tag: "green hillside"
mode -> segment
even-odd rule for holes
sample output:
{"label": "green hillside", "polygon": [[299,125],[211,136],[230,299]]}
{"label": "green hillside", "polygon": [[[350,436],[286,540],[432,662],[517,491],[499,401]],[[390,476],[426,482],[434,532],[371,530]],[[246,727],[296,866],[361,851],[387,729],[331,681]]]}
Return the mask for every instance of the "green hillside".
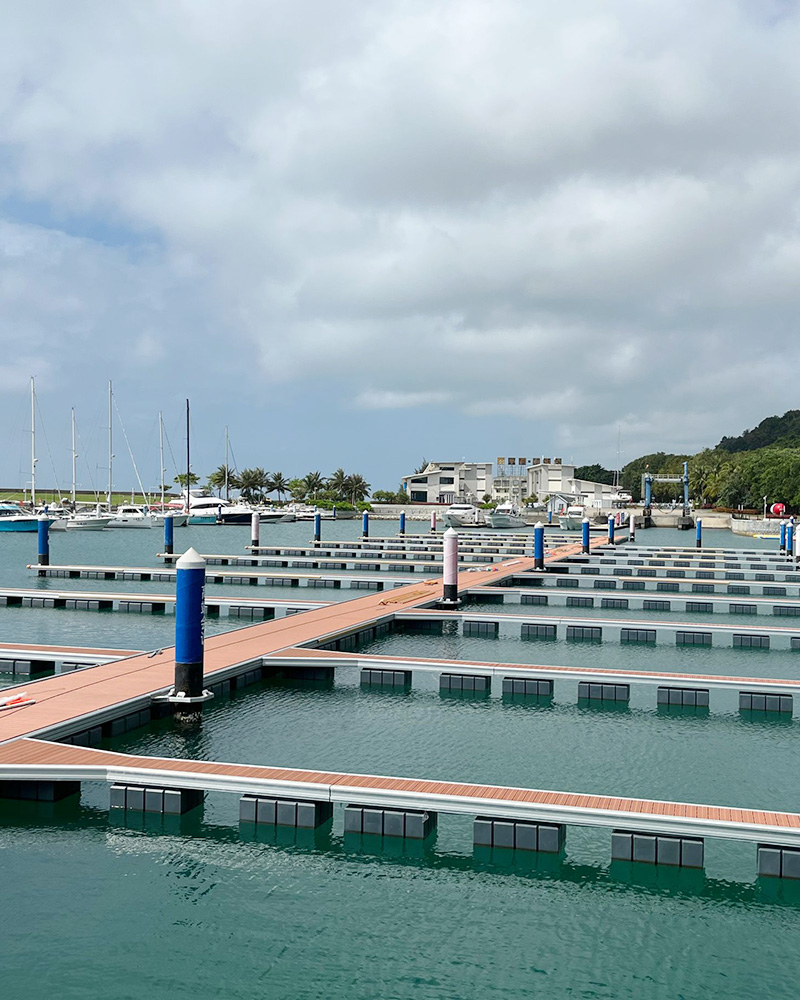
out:
{"label": "green hillside", "polygon": [[729,453],[752,451],[771,446],[791,447],[800,447],[800,410],[789,410],[782,416],[773,416],[766,418],[753,429],[745,431],[737,437],[723,437],[717,446],[717,450]]}
{"label": "green hillside", "polygon": [[[682,474],[684,460],[689,462],[690,492],[696,503],[734,508],[739,507],[762,509],[765,496],[768,504],[783,502],[793,511],[800,510],[800,410],[789,410],[782,416],[768,417],[752,430],[747,430],[737,437],[724,437],[716,447],[706,449],[694,455],[679,455],[660,452],[642,456],[627,464],[622,470],[621,483],[637,499],[641,499],[641,477],[647,468],[652,474]],[[678,499],[682,493],[681,484],[653,484],[653,498],[656,503]]]}

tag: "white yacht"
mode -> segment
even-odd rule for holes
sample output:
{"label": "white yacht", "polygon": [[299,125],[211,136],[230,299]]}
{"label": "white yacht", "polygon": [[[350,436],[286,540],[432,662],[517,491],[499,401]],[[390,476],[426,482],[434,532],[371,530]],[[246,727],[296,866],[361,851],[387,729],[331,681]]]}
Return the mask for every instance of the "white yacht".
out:
{"label": "white yacht", "polygon": [[77,511],[59,510],[51,512],[55,519],[51,524],[51,530],[60,531],[90,530],[94,531],[102,530],[108,527],[113,518],[113,514],[88,511]]}
{"label": "white yacht", "polygon": [[482,527],[487,525],[485,511],[469,503],[453,503],[445,512],[442,518],[446,527],[458,528],[477,527]]}
{"label": "white yacht", "polygon": [[203,524],[250,524],[254,509],[244,504],[236,503],[221,497],[215,497],[209,494],[197,495],[190,493],[189,500],[188,523],[192,525]]}
{"label": "white yacht", "polygon": [[500,504],[490,513],[488,518],[489,524],[492,528],[520,528],[526,526],[526,522],[518,505],[512,500],[507,500]]}
{"label": "white yacht", "polygon": [[163,508],[159,509],[151,509],[150,514],[155,526],[163,526],[164,519],[169,514],[173,520],[173,527],[185,526],[188,522],[188,515],[182,512],[182,509],[170,509],[167,505]]}
{"label": "white yacht", "polygon": [[266,507],[258,509],[260,523],[286,523],[293,522],[297,519],[295,513],[287,508]]}
{"label": "white yacht", "polygon": [[153,519],[149,512],[146,508],[135,505],[120,505],[111,515],[111,519],[107,526],[111,528],[151,528],[153,525]]}
{"label": "white yacht", "polygon": [[565,511],[559,515],[559,524],[562,529],[567,530],[582,530],[583,521],[586,515],[586,507],[578,505],[572,505],[567,507]]}
{"label": "white yacht", "polygon": [[0,531],[19,531],[32,532],[38,530],[38,514],[24,509],[18,504],[9,502],[0,502]]}
{"label": "white yacht", "polygon": [[354,509],[348,509],[334,508],[336,509],[319,508],[313,505],[304,503],[292,503],[285,509],[294,513],[294,519],[298,521],[313,521],[318,512],[323,520],[351,520],[361,515],[359,511]]}
{"label": "white yacht", "polygon": [[77,512],[65,518],[64,519],[64,530],[68,531],[81,530],[102,530],[109,526],[112,520],[112,515],[99,515],[95,513],[87,512]]}

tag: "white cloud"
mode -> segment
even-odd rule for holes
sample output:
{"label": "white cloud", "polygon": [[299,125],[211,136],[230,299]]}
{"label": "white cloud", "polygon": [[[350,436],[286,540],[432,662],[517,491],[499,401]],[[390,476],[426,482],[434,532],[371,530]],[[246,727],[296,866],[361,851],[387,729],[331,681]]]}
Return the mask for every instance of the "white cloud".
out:
{"label": "white cloud", "polygon": [[[216,421],[296,384],[315,389],[282,397],[296,420],[309,420],[321,392],[345,433],[360,410],[421,410],[447,403],[462,439],[447,438],[458,453],[507,433],[509,415],[547,452],[572,442],[586,460],[613,460],[618,422],[626,425],[629,452],[698,447],[795,404],[800,247],[800,118],[800,19],[794,9],[771,10],[747,3],[710,6],[637,0],[537,5],[518,0],[385,0],[381,5],[304,0],[289,5],[165,3],[70,6],[41,0],[10,12],[0,44],[0,190],[8,211],[0,230],[0,339],[23,338],[30,359],[48,358],[52,391],[66,397],[91,379],[148,371],[148,383],[136,399],[143,421],[179,383],[206,392]],[[27,362],[16,359],[0,380],[10,384]],[[92,353],[90,366],[76,362],[76,349]],[[256,445],[255,420],[242,429]]]}
{"label": "white cloud", "polygon": [[366,390],[358,395],[353,403],[356,407],[366,409],[403,409],[415,407],[440,406],[448,401],[451,397],[451,393],[440,391],[414,392],[399,392],[384,390]]}

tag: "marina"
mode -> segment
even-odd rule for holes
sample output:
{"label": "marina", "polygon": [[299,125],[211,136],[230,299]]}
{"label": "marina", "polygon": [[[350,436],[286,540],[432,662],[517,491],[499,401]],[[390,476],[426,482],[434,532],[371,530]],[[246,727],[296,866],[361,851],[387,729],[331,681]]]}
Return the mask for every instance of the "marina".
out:
{"label": "marina", "polygon": [[800,413],[795,382],[799,183],[794,153],[800,6],[784,2],[712,4],[355,3],[41,3],[9,5],[3,31],[3,132],[0,299],[7,352],[0,374],[0,831],[2,988],[11,1000],[591,1000],[796,1000],[800,975]]}
{"label": "marina", "polygon": [[[544,878],[566,885],[605,873],[620,890],[636,893],[646,868],[699,901],[718,884],[720,871],[768,899],[770,883],[793,889],[800,851],[800,819],[779,776],[783,754],[790,755],[800,679],[800,632],[790,622],[800,600],[790,564],[772,549],[717,553],[712,573],[770,573],[772,579],[712,580],[716,593],[692,590],[710,568],[680,548],[634,546],[623,533],[610,548],[606,531],[592,532],[588,556],[573,534],[548,531],[540,571],[534,538],[464,532],[458,551],[458,607],[439,607],[447,561],[442,538],[423,529],[399,537],[388,522],[376,539],[355,538],[360,525],[328,526],[346,537],[310,545],[296,537],[301,525],[274,526],[285,538],[244,552],[218,545],[234,528],[189,526],[185,544],[202,544],[205,532],[217,532],[205,560],[207,628],[217,620],[226,630],[205,638],[204,683],[214,698],[204,707],[202,732],[213,738],[200,757],[180,753],[169,698],[177,666],[171,643],[144,652],[83,649],[83,658],[52,648],[53,675],[36,680],[22,673],[29,705],[0,712],[0,824],[59,823],[59,816],[91,816],[126,837],[216,838],[226,829],[240,848],[294,853],[313,879],[316,857],[399,864],[401,878],[461,858],[478,877]],[[123,546],[127,559],[69,561],[27,565],[35,586],[0,586],[0,613],[86,621],[153,621],[168,636],[176,607],[176,568],[143,532],[130,532]],[[754,776],[767,768],[777,795],[749,783],[712,782],[689,763],[724,750]],[[625,746],[670,746],[671,767],[642,772],[634,782],[622,757],[604,772],[589,761],[614,760],[613,742],[621,737]],[[401,750],[397,739],[421,726],[455,741],[434,767],[424,748]],[[248,744],[236,718],[269,712],[269,755]],[[245,596],[253,588],[287,587],[324,587],[324,601]],[[515,767],[502,764],[492,744],[499,736],[529,747]],[[325,752],[299,755],[311,712]],[[680,578],[627,576],[641,569],[690,573]],[[711,645],[680,645],[687,633],[711,637]],[[58,536],[53,557],[64,547],[75,554],[74,537]],[[348,750],[333,731],[343,725],[355,738]],[[89,532],[96,554],[108,543]],[[680,656],[709,658],[685,668]],[[756,750],[759,730],[773,747]],[[6,661],[25,656],[22,647],[5,653]],[[288,713],[275,730],[275,710]],[[729,586],[752,589],[745,599]]]}

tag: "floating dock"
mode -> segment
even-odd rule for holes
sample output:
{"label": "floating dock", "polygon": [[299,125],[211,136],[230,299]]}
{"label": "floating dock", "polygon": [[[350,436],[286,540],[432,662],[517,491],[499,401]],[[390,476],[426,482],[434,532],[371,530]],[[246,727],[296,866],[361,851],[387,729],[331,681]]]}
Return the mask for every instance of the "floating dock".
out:
{"label": "floating dock", "polygon": [[[316,827],[330,820],[334,804],[344,804],[344,832],[423,838],[434,829],[439,812],[474,816],[475,845],[559,853],[568,824],[611,828],[613,859],[702,868],[705,836],[757,842],[759,873],[800,878],[800,814],[425,780],[130,756],[89,748],[104,737],[128,731],[170,711],[163,698],[175,679],[174,650],[162,649],[97,666],[89,673],[67,674],[34,683],[35,704],[0,715],[0,792],[5,796],[53,800],[76,792],[81,781],[104,780],[110,784],[112,809],[181,813],[200,804],[205,791],[228,791],[241,795],[241,822]],[[364,683],[405,682],[415,669],[439,673],[441,690],[490,693],[493,678],[501,677],[503,695],[552,697],[554,682],[578,681],[578,698],[627,702],[631,683],[658,687],[657,704],[706,709],[710,690],[737,690],[743,710],[791,713],[799,681],[726,676],[378,657],[344,658],[339,655],[399,628],[441,629],[445,623],[458,623],[467,635],[498,635],[501,626],[532,630],[564,628],[566,638],[594,641],[604,636],[649,644],[651,631],[700,645],[752,637],[800,649],[800,630],[776,627],[751,632],[742,626],[578,617],[551,618],[433,609],[441,597],[441,580],[427,579],[412,583],[387,577],[388,571],[430,573],[436,570],[437,550],[372,550],[366,540],[354,556],[331,555],[291,553],[292,568],[315,568],[301,563],[353,559],[352,585],[392,583],[393,589],[208,638],[205,643],[204,682],[216,694],[287,669],[291,676],[330,677],[336,665],[358,666]],[[458,577],[457,592],[495,590],[499,584],[530,589],[578,584],[584,575],[623,584],[712,587],[717,572],[764,587],[781,575],[783,584],[800,582],[793,567],[733,559],[727,552],[712,560],[616,558],[602,537],[594,539],[588,556],[582,554],[579,539],[547,554],[545,571],[533,572],[534,560],[526,554],[492,552],[488,542],[478,538]],[[153,581],[174,579],[175,569],[33,565],[39,575]],[[248,573],[207,573],[209,583],[267,583],[277,576],[254,570]],[[153,603],[154,595],[137,595],[134,600]],[[667,582],[666,573],[685,574]]]}
{"label": "floating dock", "polygon": [[[316,826],[330,818],[333,804],[345,804],[345,833],[354,813],[363,833],[366,824],[379,823],[384,837],[387,814],[391,821],[400,812],[413,816],[447,814],[475,816],[474,839],[477,845],[559,852],[568,825],[611,828],[614,832],[611,851],[617,860],[637,860],[688,867],[703,867],[703,840],[708,836],[760,844],[759,867],[775,862],[772,855],[762,854],[767,844],[781,844],[768,850],[788,854],[787,877],[800,877],[800,814],[711,805],[431,780],[126,755],[107,751],[25,739],[0,746],[0,777],[22,794],[32,786],[61,783],[74,792],[81,781],[105,781],[112,786],[118,808],[127,809],[131,790],[137,792],[134,809],[146,812],[148,800],[153,803],[152,810],[181,812],[200,803],[197,794],[212,790],[242,795],[242,814],[258,823],[258,804],[268,802],[273,824],[285,802],[286,825]],[[177,793],[172,809],[165,809],[165,792]],[[535,825],[539,830],[515,829],[517,823]],[[405,821],[395,834],[405,837]],[[181,793],[193,793],[185,803]]]}

